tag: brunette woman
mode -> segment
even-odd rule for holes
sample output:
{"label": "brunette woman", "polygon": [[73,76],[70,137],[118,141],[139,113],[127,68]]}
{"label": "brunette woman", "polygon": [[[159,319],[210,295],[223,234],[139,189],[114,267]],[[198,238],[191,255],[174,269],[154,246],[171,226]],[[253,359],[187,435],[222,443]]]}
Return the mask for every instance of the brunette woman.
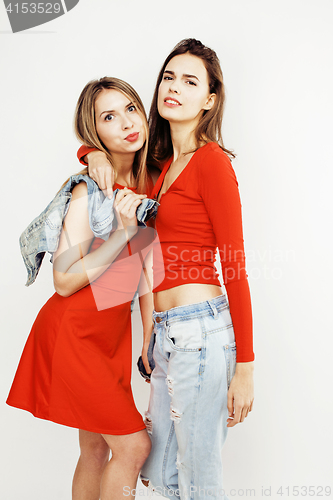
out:
{"label": "brunette woman", "polygon": [[[58,249],[53,256],[53,278],[56,292],[40,310],[25,346],[7,401],[9,405],[29,411],[35,416],[79,429],[79,437],[81,452],[73,480],[73,500],[119,499],[123,494],[123,488],[135,489],[138,474],[149,453],[151,445],[143,420],[134,403],[131,388],[131,300],[139,284],[142,268],[131,255],[139,252],[143,260],[148,252],[145,237],[138,233],[136,210],[153,186],[153,181],[146,167],[148,128],[143,104],[134,89],[125,82],[114,78],[103,78],[87,84],[78,101],[75,118],[75,133],[81,142],[104,151],[111,163],[116,181],[114,187],[119,189],[114,206],[117,225],[107,240],[95,238],[91,226],[86,183],[81,181],[74,187],[70,204],[61,232]],[[144,333],[149,337],[151,333],[152,295],[146,292],[140,299]],[[109,461],[110,449],[113,457]]]}
{"label": "brunette woman", "polygon": [[[245,266],[240,198],[237,181],[230,159],[234,156],[223,144],[221,130],[225,93],[222,73],[216,53],[196,39],[187,39],[179,43],[166,59],[158,77],[149,118],[150,132],[149,153],[151,162],[162,166],[162,173],[152,193],[160,203],[156,224],[164,259],[154,258],[154,331],[157,337],[154,352],[155,367],[151,377],[151,394],[146,423],[152,442],[152,450],[141,472],[141,477],[165,496],[196,499],[206,496],[213,499],[227,499],[223,490],[221,452],[229,428],[244,420],[253,407],[253,362],[251,301]],[[222,294],[221,285],[214,263],[217,246],[219,250],[224,283],[228,298]]]}

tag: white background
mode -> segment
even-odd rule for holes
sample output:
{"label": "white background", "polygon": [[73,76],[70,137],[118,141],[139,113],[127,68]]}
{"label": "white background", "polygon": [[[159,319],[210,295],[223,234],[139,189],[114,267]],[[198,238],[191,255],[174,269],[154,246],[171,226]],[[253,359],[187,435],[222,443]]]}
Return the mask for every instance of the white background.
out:
{"label": "white background", "polygon": [[[300,486],[328,486],[332,480],[332,316],[332,175],[333,0],[228,0],[159,2],[147,0],[81,0],[74,10],[56,20],[23,33],[12,34],[2,1],[0,6],[1,114],[1,211],[2,215],[1,284],[1,475],[0,498],[6,500],[63,500],[70,498],[71,480],[78,455],[77,431],[36,418],[4,404],[25,341],[38,310],[52,293],[51,266],[46,257],[36,283],[28,288],[24,287],[26,276],[17,238],[30,221],[42,211],[66,178],[80,169],[76,157],[77,143],[72,130],[73,113],[79,93],[89,80],[107,75],[119,77],[130,82],[141,95],[148,111],[157,75],[164,58],[178,41],[193,36],[217,51],[225,77],[227,101],[224,125],[224,143],[238,154],[234,165],[241,189],[244,231],[253,304],[256,360],[256,398],[253,412],[245,422],[230,431],[224,450],[225,486],[232,498],[250,498],[249,488],[255,488],[256,498],[270,495],[274,499],[287,497],[287,487]],[[142,413],[146,409],[149,389],[134,369],[133,386],[138,408]],[[138,310],[134,317],[134,363],[140,350],[141,337]],[[276,492],[282,485],[284,497]]]}

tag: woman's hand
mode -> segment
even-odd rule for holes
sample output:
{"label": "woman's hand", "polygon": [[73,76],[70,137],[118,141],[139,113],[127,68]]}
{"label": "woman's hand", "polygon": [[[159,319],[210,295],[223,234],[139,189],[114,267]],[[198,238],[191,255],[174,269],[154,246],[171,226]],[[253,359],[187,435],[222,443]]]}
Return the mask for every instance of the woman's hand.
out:
{"label": "woman's hand", "polygon": [[234,377],[232,378],[228,392],[228,402],[227,404],[229,413],[229,417],[227,420],[227,427],[232,427],[239,423],[244,421],[248,414],[252,410],[254,398],[253,367],[253,362],[246,363],[236,363],[236,371]]}
{"label": "woman's hand", "polygon": [[[147,351],[148,352],[149,343],[143,345],[142,352],[141,354],[143,363],[147,374],[153,373],[152,372],[152,371],[149,364]],[[149,384],[150,382],[150,380],[146,380]]]}
{"label": "woman's hand", "polygon": [[135,235],[137,231],[137,224],[136,211],[137,207],[141,204],[142,200],[148,196],[144,194],[137,194],[128,188],[124,188],[118,192],[115,199],[114,206],[115,214],[117,219],[118,225],[117,229],[125,229],[130,238]]}
{"label": "woman's hand", "polygon": [[114,169],[109,161],[106,156],[104,152],[98,151],[92,151],[86,155],[86,159],[88,164],[88,173],[91,178],[97,183],[99,187],[103,192],[106,197],[112,198],[113,192],[113,187],[115,180],[115,173]]}

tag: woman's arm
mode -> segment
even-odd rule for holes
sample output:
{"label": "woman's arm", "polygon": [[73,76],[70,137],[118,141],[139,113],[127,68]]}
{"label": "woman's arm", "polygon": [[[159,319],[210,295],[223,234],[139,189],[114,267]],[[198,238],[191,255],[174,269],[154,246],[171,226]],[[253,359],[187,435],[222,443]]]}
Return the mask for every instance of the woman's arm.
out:
{"label": "woman's arm", "polygon": [[88,162],[86,157],[90,152],[94,151],[98,151],[96,148],[83,145],[78,149],[77,153],[77,157],[81,164],[87,166]]}
{"label": "woman's arm", "polygon": [[153,281],[152,262],[152,249],[148,254],[143,264],[143,268],[139,285],[139,300],[143,329],[143,339],[142,358],[147,374],[151,373],[151,369],[148,360],[147,353],[153,328],[152,314],[154,309],[153,302],[152,285]]}
{"label": "woman's arm", "polygon": [[113,192],[113,187],[115,180],[115,173],[114,169],[109,161],[106,156],[104,152],[95,150],[87,154],[86,156],[88,164],[88,173],[91,178],[97,183],[99,187],[103,192],[106,197],[112,198]]}
{"label": "woman's arm", "polygon": [[228,408],[229,412],[228,427],[232,427],[243,420],[252,409],[254,397],[253,382],[253,364],[254,356],[252,342],[252,313],[250,293],[246,273],[242,223],[241,206],[237,180],[229,159],[220,149],[216,148],[214,151],[210,151],[204,159],[200,173],[200,191],[212,224],[220,254],[224,281],[228,296],[231,316],[235,333],[237,357],[236,370],[228,391]]}
{"label": "woman's arm", "polygon": [[237,362],[250,362],[254,360],[252,331],[252,310],[250,293],[245,265],[245,256],[243,235],[241,201],[236,176],[229,159],[223,151],[216,146],[210,148],[200,164],[199,180],[199,189],[212,225],[221,260],[223,279],[228,296],[231,315],[234,329],[237,348]]}
{"label": "woman's arm", "polygon": [[104,192],[105,196],[112,198],[113,192],[113,187],[115,180],[114,170],[105,153],[94,148],[92,148],[82,145],[77,152],[77,156],[81,164],[88,166],[88,173],[91,178],[97,183],[100,189]]}
{"label": "woman's arm", "polygon": [[99,277],[106,270],[137,231],[136,209],[146,195],[137,195],[128,189],[124,189],[117,193],[114,208],[118,223],[118,227],[104,243],[94,251],[88,254],[93,238],[89,223],[87,188],[86,183],[79,183],[73,190],[69,209],[65,219],[63,229],[60,237],[59,246],[53,257],[53,274],[55,290],[61,295],[67,297],[84,287]]}
{"label": "woman's arm", "polygon": [[[113,187],[115,180],[114,170],[111,164],[107,158],[104,152],[91,148],[85,146],[81,146],[77,154],[80,162],[85,165],[88,165],[88,174],[98,185],[105,195],[111,198],[113,193]],[[149,172],[152,178],[154,184],[155,184],[160,174],[160,170],[155,167],[149,167]]]}

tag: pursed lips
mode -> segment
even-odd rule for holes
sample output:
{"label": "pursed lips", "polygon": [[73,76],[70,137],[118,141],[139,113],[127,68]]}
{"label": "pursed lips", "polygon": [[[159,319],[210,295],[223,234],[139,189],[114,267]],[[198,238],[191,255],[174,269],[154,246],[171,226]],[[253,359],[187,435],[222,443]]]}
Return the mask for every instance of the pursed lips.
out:
{"label": "pursed lips", "polygon": [[139,136],[139,132],[135,132],[137,133],[132,133],[128,135],[125,139],[126,141],[133,142],[137,140]]}

